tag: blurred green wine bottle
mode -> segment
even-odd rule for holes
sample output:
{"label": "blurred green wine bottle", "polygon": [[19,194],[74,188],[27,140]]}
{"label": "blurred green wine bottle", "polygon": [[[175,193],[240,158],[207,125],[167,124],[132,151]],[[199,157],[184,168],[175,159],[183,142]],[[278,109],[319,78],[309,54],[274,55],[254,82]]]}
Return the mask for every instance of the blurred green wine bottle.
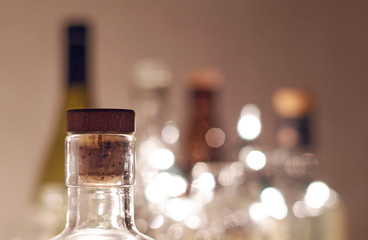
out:
{"label": "blurred green wine bottle", "polygon": [[67,193],[65,185],[65,133],[65,114],[68,109],[87,108],[91,105],[88,92],[88,48],[88,33],[86,25],[68,25],[64,34],[64,43],[66,63],[65,75],[66,81],[64,92],[64,105],[60,111],[56,131],[47,154],[35,193],[34,199],[35,201],[33,217],[31,226],[38,226],[31,229],[39,229],[28,235],[33,235],[36,240],[48,239],[62,230],[65,224],[66,209],[67,203]]}
{"label": "blurred green wine bottle", "polygon": [[87,69],[88,63],[88,37],[87,26],[83,24],[73,25],[66,25],[63,35],[65,66],[65,88],[63,89],[64,105],[60,111],[59,120],[53,140],[50,143],[50,148],[46,155],[38,182],[33,195],[33,201],[30,206],[16,223],[10,226],[4,239],[17,240],[47,240],[58,233],[64,228],[65,224],[67,201],[67,192],[65,184],[65,131],[65,114],[67,109],[85,108],[89,107],[90,103],[88,92],[88,73]]}
{"label": "blurred green wine bottle", "polygon": [[87,70],[88,58],[87,46],[88,48],[87,26],[83,25],[71,25],[67,27],[66,39],[67,63],[66,65],[67,69],[67,83],[64,95],[65,99],[64,106],[60,114],[56,134],[49,152],[46,159],[39,185],[41,189],[44,184],[55,183],[64,185],[65,176],[64,173],[64,167],[65,159],[64,161],[65,129],[65,113],[68,109],[85,108],[90,107],[90,100],[88,94],[88,74]]}

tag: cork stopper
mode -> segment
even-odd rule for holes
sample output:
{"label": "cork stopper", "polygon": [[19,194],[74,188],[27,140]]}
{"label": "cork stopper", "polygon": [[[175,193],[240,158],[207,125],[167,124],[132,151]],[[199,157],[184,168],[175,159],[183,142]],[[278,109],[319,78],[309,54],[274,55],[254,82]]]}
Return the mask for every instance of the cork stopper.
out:
{"label": "cork stopper", "polygon": [[72,133],[68,138],[67,152],[68,156],[67,173],[67,184],[74,186],[82,184],[87,186],[102,185],[112,185],[117,186],[130,185],[134,185],[134,137],[131,135],[121,135],[134,133],[134,111],[122,109],[80,109],[76,110],[71,110],[67,112],[67,132]]}
{"label": "cork stopper", "polygon": [[86,183],[122,183],[130,185],[134,182],[133,161],[132,143],[128,142],[120,137],[115,135],[107,134],[87,134],[80,137],[78,143],[77,158],[79,163],[78,164],[79,177]]}
{"label": "cork stopper", "polygon": [[76,109],[67,111],[66,126],[66,131],[70,133],[89,133],[93,132],[102,133],[113,133],[130,134],[134,133],[135,129],[135,114],[133,110],[123,109]]}

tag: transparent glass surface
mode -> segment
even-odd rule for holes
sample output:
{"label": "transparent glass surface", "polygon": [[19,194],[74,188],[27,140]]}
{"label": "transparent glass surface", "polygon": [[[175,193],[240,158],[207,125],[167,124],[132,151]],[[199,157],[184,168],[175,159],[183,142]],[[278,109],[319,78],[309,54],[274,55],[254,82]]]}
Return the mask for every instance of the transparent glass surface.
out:
{"label": "transparent glass surface", "polygon": [[89,239],[104,240],[127,239],[151,239],[142,234],[136,229],[134,221],[134,212],[133,189],[135,172],[134,165],[135,154],[134,147],[135,138],[131,135],[123,134],[104,134],[92,133],[90,134],[72,134],[67,137],[66,144],[66,184],[68,188],[68,199],[67,222],[64,230],[51,240],[84,240]]}

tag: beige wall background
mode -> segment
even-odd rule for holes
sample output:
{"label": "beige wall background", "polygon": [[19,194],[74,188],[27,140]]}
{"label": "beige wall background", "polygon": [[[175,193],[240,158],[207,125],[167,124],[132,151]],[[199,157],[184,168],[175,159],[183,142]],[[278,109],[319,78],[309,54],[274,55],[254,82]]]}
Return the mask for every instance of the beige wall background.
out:
{"label": "beige wall background", "polygon": [[203,65],[212,65],[220,68],[226,77],[220,104],[221,116],[230,142],[236,142],[235,127],[241,107],[247,103],[255,103],[262,109],[263,130],[260,142],[270,146],[273,142],[274,117],[270,105],[270,95],[275,88],[286,85],[305,87],[314,93],[318,101],[314,122],[317,150],[321,162],[322,178],[340,193],[348,209],[348,220],[351,239],[368,239],[368,194],[367,190],[368,176],[368,150],[367,146],[368,132],[367,74],[368,54],[368,1],[291,1],[263,0],[247,1],[233,0],[167,1],[87,0],[43,1],[0,0],[0,190],[0,232],[5,231],[8,224],[16,219],[26,208],[45,152],[51,139],[62,101],[63,73],[61,26],[69,19],[88,18],[93,25],[93,67],[92,92],[98,107],[130,107],[131,91],[131,68],[137,59],[149,57],[160,57],[166,59],[173,71],[174,83],[171,93],[173,114],[183,127],[187,109],[185,87],[185,77],[188,71]]}

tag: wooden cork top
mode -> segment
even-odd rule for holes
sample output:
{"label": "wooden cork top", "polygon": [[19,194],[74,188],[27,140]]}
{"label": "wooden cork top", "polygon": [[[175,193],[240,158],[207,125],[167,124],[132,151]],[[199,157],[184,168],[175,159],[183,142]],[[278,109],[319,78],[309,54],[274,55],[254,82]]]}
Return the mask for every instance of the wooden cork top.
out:
{"label": "wooden cork top", "polygon": [[125,109],[75,109],[67,111],[66,120],[66,131],[69,133],[89,133],[93,132],[100,133],[107,132],[105,133],[110,133],[131,134],[135,132],[135,113],[133,110]]}

